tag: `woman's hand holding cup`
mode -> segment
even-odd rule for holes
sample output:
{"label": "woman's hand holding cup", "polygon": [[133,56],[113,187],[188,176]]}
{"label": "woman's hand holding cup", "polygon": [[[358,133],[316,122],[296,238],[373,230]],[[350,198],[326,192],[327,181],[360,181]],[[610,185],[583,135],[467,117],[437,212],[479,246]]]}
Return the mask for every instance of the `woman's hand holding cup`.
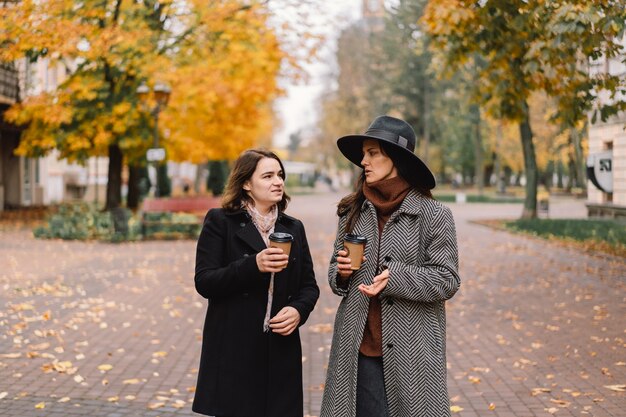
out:
{"label": "woman's hand holding cup", "polygon": [[[348,256],[348,251],[342,249],[337,252],[337,258],[336,256],[337,263],[338,273],[341,278],[345,279],[351,276],[356,270],[352,267],[352,260]],[[366,262],[366,257],[362,255],[362,262]]]}
{"label": "woman's hand holding cup", "polygon": [[337,258],[336,256],[337,263],[337,267],[338,273],[340,277],[345,279],[351,276],[354,271],[351,268],[351,259],[347,257],[349,253],[343,249],[337,252]]}
{"label": "woman's hand holding cup", "polygon": [[289,257],[288,255],[284,253],[283,249],[277,248],[268,248],[263,250],[256,255],[256,261],[258,268],[260,272],[272,272],[276,273],[281,271],[287,266]]}

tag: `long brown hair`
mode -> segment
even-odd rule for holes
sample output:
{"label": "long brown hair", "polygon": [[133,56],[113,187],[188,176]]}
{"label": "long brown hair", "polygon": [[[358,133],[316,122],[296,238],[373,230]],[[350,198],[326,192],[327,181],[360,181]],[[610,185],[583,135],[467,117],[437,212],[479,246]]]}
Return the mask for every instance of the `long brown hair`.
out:
{"label": "long brown hair", "polygon": [[[252,199],[243,189],[244,184],[251,178],[257,167],[259,161],[264,158],[270,158],[275,159],[279,164],[282,172],[281,177],[284,181],[286,174],[282,161],[276,154],[264,148],[257,148],[244,151],[235,162],[226,184],[222,199],[222,207],[227,211],[233,212],[242,208],[242,202],[253,203]],[[279,211],[282,212],[286,209],[290,198],[284,191],[281,201],[277,203]]]}
{"label": "long brown hair", "polygon": [[[411,174],[409,169],[410,163],[402,151],[384,141],[378,141],[381,147],[382,153],[391,159],[398,172],[398,175],[410,184],[412,188],[423,196],[429,198],[433,198],[431,191],[420,183],[420,179]],[[356,183],[354,192],[344,197],[338,204],[337,213],[340,216],[347,215],[346,233],[351,233],[358,218],[358,215],[365,200],[365,196],[363,192],[363,185],[365,182],[365,173],[363,169]]]}

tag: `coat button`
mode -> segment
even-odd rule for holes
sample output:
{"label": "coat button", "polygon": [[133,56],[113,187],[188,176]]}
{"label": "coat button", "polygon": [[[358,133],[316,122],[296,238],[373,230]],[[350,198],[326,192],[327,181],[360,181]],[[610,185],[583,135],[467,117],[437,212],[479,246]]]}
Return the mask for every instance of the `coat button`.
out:
{"label": "coat button", "polygon": [[388,343],[387,346],[389,348],[393,348],[394,344],[393,346],[393,343]]}
{"label": "coat button", "polygon": [[392,304],[393,306],[394,301],[393,303],[393,299],[388,299],[387,302],[387,304],[391,306]]}
{"label": "coat button", "polygon": [[248,253],[244,253],[243,255],[244,257],[248,257],[250,255]]}
{"label": "coat button", "polygon": [[392,260],[391,256],[388,256],[388,255],[384,257],[384,259],[386,262],[390,262]]}
{"label": "coat button", "polygon": [[245,222],[241,222],[240,225],[240,227],[245,227],[246,225],[246,223]]}

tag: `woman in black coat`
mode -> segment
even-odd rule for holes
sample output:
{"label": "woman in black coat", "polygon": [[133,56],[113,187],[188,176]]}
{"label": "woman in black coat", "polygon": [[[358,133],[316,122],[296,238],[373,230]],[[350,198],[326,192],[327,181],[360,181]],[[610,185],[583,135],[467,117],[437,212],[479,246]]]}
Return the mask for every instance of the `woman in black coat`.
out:
{"label": "woman in black coat", "polygon": [[[228,181],[220,208],[208,211],[197,245],[195,284],[198,293],[209,300],[204,328],[201,358],[193,410],[198,413],[221,417],[271,416],[280,417],[299,417],[303,415],[302,364],[301,346],[298,329],[307,319],[320,294],[314,275],[312,261],[303,225],[300,221],[283,213],[290,198],[284,192],[285,172],[281,161],[274,153],[260,149],[245,151],[236,162]],[[279,248],[269,248],[268,237],[273,232],[289,233],[294,237],[289,257]]]}

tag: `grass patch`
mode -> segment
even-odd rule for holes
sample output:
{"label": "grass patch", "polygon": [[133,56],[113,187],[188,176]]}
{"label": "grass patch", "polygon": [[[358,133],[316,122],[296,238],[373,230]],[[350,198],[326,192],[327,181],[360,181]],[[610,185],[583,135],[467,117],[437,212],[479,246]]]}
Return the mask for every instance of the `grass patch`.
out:
{"label": "grass patch", "polygon": [[502,226],[513,231],[527,233],[544,238],[575,242],[589,249],[600,250],[619,256],[626,256],[626,224],[613,220],[573,219],[520,219],[512,221],[504,221]]}

